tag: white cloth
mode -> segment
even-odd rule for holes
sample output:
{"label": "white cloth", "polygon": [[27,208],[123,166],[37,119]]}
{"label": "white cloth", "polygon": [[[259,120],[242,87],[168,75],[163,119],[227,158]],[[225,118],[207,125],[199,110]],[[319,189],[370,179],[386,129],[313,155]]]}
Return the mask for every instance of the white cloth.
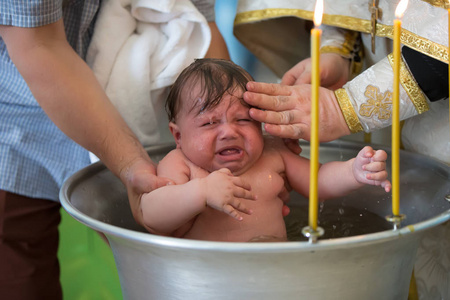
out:
{"label": "white cloth", "polygon": [[438,101],[436,102],[431,102],[429,111],[425,113],[406,120],[402,130],[402,139],[405,149],[414,152],[423,154],[450,165],[450,137],[449,114],[449,105],[448,101]]}
{"label": "white cloth", "polygon": [[168,127],[168,122],[164,107],[167,89],[175,80],[181,71],[196,58],[204,57],[209,47],[211,39],[211,33],[206,19],[189,0],[104,0],[98,15],[91,43],[89,47],[86,60],[94,72],[109,98],[144,146],[171,140],[171,136]]}

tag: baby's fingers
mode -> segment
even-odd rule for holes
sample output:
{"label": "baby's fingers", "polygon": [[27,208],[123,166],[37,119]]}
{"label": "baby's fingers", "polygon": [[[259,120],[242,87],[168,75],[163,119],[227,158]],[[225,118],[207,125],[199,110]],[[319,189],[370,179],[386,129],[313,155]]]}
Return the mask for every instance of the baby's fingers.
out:
{"label": "baby's fingers", "polygon": [[383,150],[377,150],[373,152],[372,160],[373,162],[377,162],[386,161],[387,159],[387,153]]}
{"label": "baby's fingers", "polygon": [[240,198],[248,200],[256,200],[256,196],[247,189],[239,187],[236,187],[233,194],[235,198]]}
{"label": "baby's fingers", "polygon": [[386,192],[390,192],[390,191],[392,187],[392,186],[389,180],[384,180],[386,181],[381,182],[381,187],[383,187]]}
{"label": "baby's fingers", "polygon": [[388,175],[387,171],[385,170],[378,172],[368,173],[366,174],[366,178],[369,180],[379,181],[383,181],[387,179]]}
{"label": "baby's fingers", "polygon": [[223,207],[223,212],[238,220],[243,220],[243,219],[242,215],[238,212],[241,212],[249,215],[252,214],[252,210],[251,210],[247,208],[243,205],[241,201],[234,199],[233,201]]}
{"label": "baby's fingers", "polygon": [[387,192],[389,192],[391,189],[391,184],[389,180],[387,180],[387,171],[381,171],[383,172],[371,173],[366,174],[366,178],[369,180],[372,185],[381,186]]}
{"label": "baby's fingers", "polygon": [[376,161],[378,162],[373,162],[363,165],[363,170],[371,172],[377,172],[382,171],[386,169],[386,163],[383,161]]}
{"label": "baby's fingers", "polygon": [[223,212],[229,215],[235,219],[240,221],[243,220],[243,217],[239,214],[237,210],[235,209],[230,205],[227,205],[223,207]]}
{"label": "baby's fingers", "polygon": [[[251,189],[251,185],[244,181],[238,177],[234,177],[233,180],[233,184],[238,187],[244,190],[250,191]],[[237,197],[241,197],[245,198],[243,196],[239,196]]]}
{"label": "baby's fingers", "polygon": [[358,153],[358,157],[359,156],[363,158],[372,158],[375,153],[375,151],[370,146],[366,146]]}

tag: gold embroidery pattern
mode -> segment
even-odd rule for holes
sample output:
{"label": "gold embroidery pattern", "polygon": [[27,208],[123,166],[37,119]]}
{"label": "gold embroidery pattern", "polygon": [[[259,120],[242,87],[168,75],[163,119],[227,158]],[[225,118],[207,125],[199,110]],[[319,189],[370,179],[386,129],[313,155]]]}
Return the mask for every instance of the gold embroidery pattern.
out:
{"label": "gold embroidery pattern", "polygon": [[450,8],[450,4],[448,0],[421,0],[424,2],[436,7],[447,8],[445,9]]}
{"label": "gold embroidery pattern", "polygon": [[343,57],[348,58],[350,57],[350,52],[347,50],[349,49],[333,46],[324,46],[320,48],[320,53],[334,53],[338,54]]}
{"label": "gold embroidery pattern", "polygon": [[358,39],[358,36],[356,32],[351,31],[347,31],[345,34],[345,39],[341,47],[331,46],[325,46],[321,47],[320,52],[323,53],[336,53],[346,58],[351,58],[352,52]]}
{"label": "gold embroidery pattern", "polygon": [[[401,43],[409,46],[417,51],[435,58],[447,64],[449,60],[448,52],[448,48],[424,38],[417,35],[407,30],[402,28],[400,39]],[[393,38],[393,27],[391,26],[379,25],[379,29],[377,24],[377,36]]]}
{"label": "gold embroidery pattern", "polygon": [[256,21],[262,21],[260,20],[275,18],[287,16],[295,16],[300,18],[309,20],[313,20],[313,12],[299,9],[292,9],[272,8],[267,9],[257,10],[243,12],[236,15],[234,23],[234,26],[245,23],[248,23]]}
{"label": "gold embroidery pattern", "polygon": [[379,88],[371,85],[368,85],[364,94],[367,98],[366,103],[361,104],[359,112],[361,116],[372,118],[375,114],[380,120],[387,120],[391,117],[392,107],[392,92],[388,91],[384,92],[384,94],[379,92]]}
{"label": "gold embroidery pattern", "polygon": [[[449,53],[447,45],[442,45],[419,36],[407,30],[402,29],[401,36],[401,42],[406,45],[424,54],[428,55],[445,63],[449,63]],[[282,9],[270,8],[272,9],[267,9],[244,12],[237,14],[234,24],[235,27],[242,24],[274,18],[289,16],[297,17],[308,20],[313,20],[313,12],[297,9]],[[323,24],[357,31],[365,33],[370,33],[372,29],[370,20],[338,15],[323,14]],[[376,35],[382,37],[393,38],[393,26],[377,23]],[[430,3],[431,0],[428,3],[440,7],[441,5]],[[432,1],[437,4],[438,0]]]}
{"label": "gold embroidery pattern", "polygon": [[[307,20],[313,20],[313,12],[305,10],[297,9],[269,8],[266,9],[242,12],[237,14],[234,21],[234,26],[269,19],[283,17],[296,17]],[[367,20],[345,16],[324,14],[323,15],[322,23],[328,25],[369,33],[371,30],[371,22]]]}
{"label": "gold embroidery pattern", "polygon": [[353,107],[345,89],[342,88],[335,91],[335,94],[347,125],[352,133],[355,133],[363,130],[362,126],[356,113]]}
{"label": "gold embroidery pattern", "polygon": [[[402,86],[405,90],[414,106],[417,112],[420,114],[429,110],[429,106],[425,96],[419,86],[410,72],[402,57],[400,64],[400,82]],[[394,59],[392,53],[387,56],[392,68],[394,64]]]}

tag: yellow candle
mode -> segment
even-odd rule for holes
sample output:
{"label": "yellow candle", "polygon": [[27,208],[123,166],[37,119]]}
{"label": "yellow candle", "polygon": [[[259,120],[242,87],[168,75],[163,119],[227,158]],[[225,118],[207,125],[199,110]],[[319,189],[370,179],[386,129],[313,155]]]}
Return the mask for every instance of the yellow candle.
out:
{"label": "yellow candle", "polygon": [[401,27],[401,23],[400,19],[406,9],[409,0],[401,0],[395,11],[396,18],[394,21],[394,35],[393,40],[394,44],[393,47],[394,67],[393,74],[394,72],[393,85],[393,96],[392,103],[393,101],[392,122],[392,140],[391,144],[392,152],[392,211],[394,216],[400,216],[399,210],[400,194],[399,188],[400,160],[400,129],[399,98],[400,64],[401,60],[400,47]]}
{"label": "yellow candle", "polygon": [[312,62],[311,85],[311,127],[310,150],[310,179],[309,212],[309,225],[313,230],[317,230],[318,208],[318,180],[319,158],[319,92],[320,80],[319,57],[320,40],[322,31],[316,27],[311,30],[311,58]]}
{"label": "yellow candle", "polygon": [[394,62],[394,67],[393,74],[394,72],[393,85],[393,97],[392,126],[392,211],[394,216],[399,216],[399,160],[400,138],[400,129],[399,106],[399,84],[400,62],[400,45],[401,23],[400,19],[394,19],[394,48],[393,52]]}
{"label": "yellow candle", "polygon": [[322,32],[318,27],[320,26],[323,12],[323,0],[318,0],[315,7],[314,20],[315,27],[311,31],[311,59],[312,63],[311,80],[311,126],[310,149],[310,181],[309,204],[309,226],[313,231],[317,231],[318,215],[318,180],[319,158],[319,95],[320,77],[319,58],[320,40]]}

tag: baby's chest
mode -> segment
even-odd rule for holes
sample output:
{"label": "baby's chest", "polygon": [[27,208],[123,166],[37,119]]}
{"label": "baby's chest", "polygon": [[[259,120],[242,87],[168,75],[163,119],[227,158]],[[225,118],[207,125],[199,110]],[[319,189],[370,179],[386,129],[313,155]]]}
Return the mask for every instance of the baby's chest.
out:
{"label": "baby's chest", "polygon": [[258,197],[258,199],[272,199],[277,197],[284,187],[285,182],[281,174],[273,170],[267,169],[258,169],[257,172],[249,172],[243,176],[241,178],[251,186],[252,190]]}

